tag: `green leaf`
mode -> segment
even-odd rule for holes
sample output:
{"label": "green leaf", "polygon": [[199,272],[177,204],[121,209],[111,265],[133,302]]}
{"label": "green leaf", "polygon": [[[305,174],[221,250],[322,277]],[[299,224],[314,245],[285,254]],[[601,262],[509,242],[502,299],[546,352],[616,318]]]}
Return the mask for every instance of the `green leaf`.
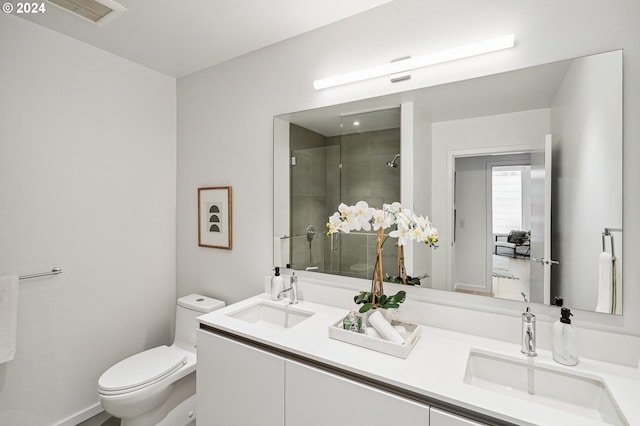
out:
{"label": "green leaf", "polygon": [[399,291],[399,292],[389,298],[389,303],[399,303],[397,304],[404,302],[406,299],[406,292],[404,291]]}
{"label": "green leaf", "polygon": [[414,286],[419,285],[417,286],[421,285],[421,281],[420,278],[416,277],[409,280],[407,280],[407,284],[410,285]]}
{"label": "green leaf", "polygon": [[397,303],[388,303],[383,306],[381,306],[385,309],[390,309],[399,308],[400,305]]}
{"label": "green leaf", "polygon": [[371,303],[365,303],[359,310],[360,313],[364,313],[370,310],[374,305]]}
{"label": "green leaf", "polygon": [[359,295],[354,296],[354,301],[356,304],[360,304],[368,302],[371,302],[371,293],[362,291]]}
{"label": "green leaf", "polygon": [[386,303],[384,302],[386,302],[388,298],[387,296],[383,294],[383,295],[380,296],[379,304],[382,305]]}

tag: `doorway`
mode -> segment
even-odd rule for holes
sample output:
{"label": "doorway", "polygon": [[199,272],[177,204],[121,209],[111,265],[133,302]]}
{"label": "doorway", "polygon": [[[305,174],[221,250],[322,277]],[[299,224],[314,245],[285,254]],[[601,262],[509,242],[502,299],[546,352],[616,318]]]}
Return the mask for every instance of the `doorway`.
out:
{"label": "doorway", "polygon": [[514,153],[502,151],[489,154],[482,153],[454,156],[454,234],[452,276],[452,290],[517,300],[530,299],[531,289],[530,273],[531,197],[531,153],[521,151]]}
{"label": "doorway", "polygon": [[488,195],[491,211],[489,216],[491,223],[489,228],[494,243],[493,252],[491,257],[492,291],[495,297],[517,300],[530,299],[530,242],[531,228],[530,224],[531,216],[531,167],[528,153],[525,157],[521,155],[509,156],[488,163]]}

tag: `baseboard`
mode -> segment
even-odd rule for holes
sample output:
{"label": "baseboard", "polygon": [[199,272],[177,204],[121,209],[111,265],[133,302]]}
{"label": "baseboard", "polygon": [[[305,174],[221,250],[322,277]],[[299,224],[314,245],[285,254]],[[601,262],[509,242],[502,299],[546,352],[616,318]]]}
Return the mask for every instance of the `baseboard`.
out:
{"label": "baseboard", "polygon": [[487,292],[485,288],[476,285],[472,285],[461,283],[455,283],[454,286],[453,291],[458,292],[462,292],[472,294],[493,295],[489,292]]}
{"label": "baseboard", "polygon": [[94,416],[99,414],[105,410],[100,403],[96,401],[96,403],[88,407],[57,423],[56,426],[76,426],[80,423]]}

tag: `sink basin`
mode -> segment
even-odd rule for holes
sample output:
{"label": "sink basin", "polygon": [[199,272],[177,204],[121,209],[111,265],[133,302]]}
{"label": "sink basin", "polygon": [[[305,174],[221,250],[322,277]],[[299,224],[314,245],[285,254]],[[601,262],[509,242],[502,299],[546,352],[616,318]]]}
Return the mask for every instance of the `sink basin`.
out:
{"label": "sink basin", "polygon": [[234,312],[227,314],[228,316],[254,324],[260,324],[270,328],[283,329],[288,329],[298,324],[313,315],[314,313],[294,308],[288,305],[279,305],[263,302],[246,307]]}
{"label": "sink basin", "polygon": [[564,368],[538,364],[534,358],[529,359],[513,358],[478,350],[470,350],[464,378],[464,383],[547,406],[614,425],[625,426],[629,425],[623,415],[604,381],[600,378],[582,373],[571,372]]}

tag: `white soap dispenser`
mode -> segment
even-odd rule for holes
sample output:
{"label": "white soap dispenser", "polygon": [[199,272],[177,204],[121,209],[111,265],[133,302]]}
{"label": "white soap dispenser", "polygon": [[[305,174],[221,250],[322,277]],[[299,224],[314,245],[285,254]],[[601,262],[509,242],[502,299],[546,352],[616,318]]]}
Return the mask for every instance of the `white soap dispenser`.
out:
{"label": "white soap dispenser", "polygon": [[271,280],[271,300],[280,300],[279,296],[281,292],[282,292],[284,288],[283,279],[280,273],[280,268],[275,266],[275,271],[274,275]]}
{"label": "white soap dispenser", "polygon": [[561,319],[556,321],[553,326],[552,355],[554,360],[559,363],[564,365],[573,366],[578,363],[578,340],[577,331],[571,322],[570,316],[573,315],[567,307],[561,307]]}

